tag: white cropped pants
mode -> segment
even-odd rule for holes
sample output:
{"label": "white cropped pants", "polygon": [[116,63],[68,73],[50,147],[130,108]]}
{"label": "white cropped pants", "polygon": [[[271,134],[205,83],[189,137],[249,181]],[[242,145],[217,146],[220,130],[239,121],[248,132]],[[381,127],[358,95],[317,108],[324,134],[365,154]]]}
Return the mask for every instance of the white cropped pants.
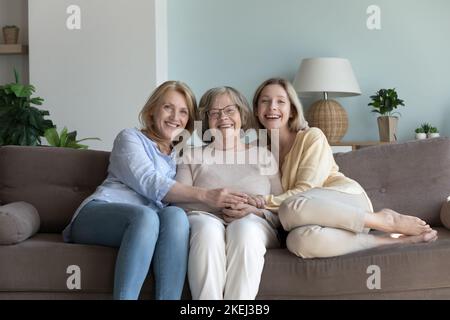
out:
{"label": "white cropped pants", "polygon": [[203,299],[217,300],[221,299],[234,300],[242,299],[249,300],[255,299],[258,292],[261,276],[264,264],[264,256],[267,248],[274,248],[280,246],[276,231],[266,220],[255,215],[250,214],[227,225],[225,221],[214,215],[202,212],[191,212],[188,216],[191,228],[190,243],[190,250],[188,264],[188,279],[193,300]]}
{"label": "white cropped pants", "polygon": [[372,211],[369,201],[364,194],[350,194],[328,189],[315,188],[286,199],[279,208],[279,219],[285,230],[289,232],[286,242],[287,249],[301,258],[321,258],[337,256],[375,247],[377,243],[373,235],[367,234],[370,230],[364,227],[365,214]]}

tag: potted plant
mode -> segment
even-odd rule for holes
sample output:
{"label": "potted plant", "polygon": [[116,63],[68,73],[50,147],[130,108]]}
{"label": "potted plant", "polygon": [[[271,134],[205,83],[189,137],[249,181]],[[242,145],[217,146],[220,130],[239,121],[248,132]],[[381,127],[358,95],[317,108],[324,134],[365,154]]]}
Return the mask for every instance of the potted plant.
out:
{"label": "potted plant", "polygon": [[68,130],[65,126],[59,135],[55,126],[45,131],[45,137],[47,141],[50,146],[59,147],[71,148],[78,149],[86,149],[89,147],[83,144],[79,144],[79,142],[87,140],[101,140],[95,137],[93,138],[87,138],[79,140],[76,140],[77,131],[68,132]]}
{"label": "potted plant", "polygon": [[19,82],[18,72],[14,69],[15,79],[15,83],[11,83],[0,87],[0,145],[22,145],[35,146],[41,144],[40,137],[44,135],[45,130],[54,126],[51,120],[43,118],[49,115],[49,111],[41,110],[31,105],[42,105],[43,99],[39,97],[31,97],[35,90],[34,86],[21,84]]}
{"label": "potted plant", "polygon": [[422,140],[427,138],[427,134],[425,133],[423,128],[421,127],[415,129],[416,136],[416,140]]}
{"label": "potted plant", "polygon": [[3,32],[4,40],[5,44],[17,44],[18,40],[19,32],[20,29],[17,26],[13,25],[7,25],[2,28]]}
{"label": "potted plant", "polygon": [[380,89],[376,94],[371,96],[372,102],[367,105],[374,107],[372,111],[381,115],[377,118],[379,130],[380,141],[387,142],[397,141],[397,135],[398,117],[393,115],[397,114],[401,116],[400,112],[392,112],[399,106],[404,106],[404,101],[401,99],[399,99],[395,88],[391,89]]}
{"label": "potted plant", "polygon": [[431,127],[432,127],[430,123],[422,123],[420,128],[421,128],[426,135],[428,135],[428,134],[430,131]]}
{"label": "potted plant", "polygon": [[427,138],[436,138],[440,136],[440,135],[437,128],[435,127],[430,127],[429,131],[427,135]]}

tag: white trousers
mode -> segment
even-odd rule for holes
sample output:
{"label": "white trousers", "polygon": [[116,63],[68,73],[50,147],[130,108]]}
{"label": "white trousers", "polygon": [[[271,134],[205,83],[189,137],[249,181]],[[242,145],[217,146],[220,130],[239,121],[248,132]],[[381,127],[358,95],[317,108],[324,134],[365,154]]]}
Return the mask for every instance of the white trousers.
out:
{"label": "white trousers", "polygon": [[279,246],[279,242],[276,231],[267,221],[253,214],[250,214],[227,225],[222,219],[211,214],[198,212],[191,212],[188,216],[191,228],[188,268],[188,279],[193,300],[217,300],[221,299],[234,300],[254,300],[257,294],[264,264],[264,256],[267,248],[275,248]]}
{"label": "white trousers", "polygon": [[327,189],[315,188],[287,198],[279,208],[279,219],[285,230],[289,232],[286,242],[288,250],[303,258],[322,258],[338,256],[375,247],[377,244],[375,236],[368,234],[370,229],[364,227],[364,220],[367,213],[372,212],[367,198],[362,194],[349,194]]}

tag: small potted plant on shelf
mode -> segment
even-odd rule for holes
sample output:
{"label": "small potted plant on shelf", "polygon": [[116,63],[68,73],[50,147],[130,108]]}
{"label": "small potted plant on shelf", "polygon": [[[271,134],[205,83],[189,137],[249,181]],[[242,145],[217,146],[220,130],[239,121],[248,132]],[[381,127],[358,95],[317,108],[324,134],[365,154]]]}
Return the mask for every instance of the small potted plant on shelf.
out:
{"label": "small potted plant on shelf", "polygon": [[17,44],[18,42],[19,30],[20,30],[17,26],[13,25],[7,25],[3,27],[2,32],[3,30],[4,42],[6,44]]}
{"label": "small potted plant on shelf", "polygon": [[436,138],[440,136],[440,135],[437,128],[435,127],[430,127],[429,131],[427,135],[427,138]]}
{"label": "small potted plant on shelf", "polygon": [[416,136],[416,140],[422,140],[427,138],[427,134],[425,133],[423,128],[421,127],[415,129]]}
{"label": "small potted plant on shelf", "polygon": [[381,115],[377,118],[379,130],[380,141],[384,142],[388,142],[397,141],[397,135],[398,117],[393,115],[397,114],[400,116],[402,115],[398,112],[392,112],[400,106],[404,106],[404,101],[398,98],[398,95],[395,88],[392,89],[381,89],[375,93],[377,94],[371,96],[372,102],[367,105],[374,107],[373,108],[372,112],[378,113]]}
{"label": "small potted plant on shelf", "polygon": [[430,133],[430,128],[432,127],[430,123],[422,123],[420,128],[421,128],[426,135],[428,135],[429,131]]}

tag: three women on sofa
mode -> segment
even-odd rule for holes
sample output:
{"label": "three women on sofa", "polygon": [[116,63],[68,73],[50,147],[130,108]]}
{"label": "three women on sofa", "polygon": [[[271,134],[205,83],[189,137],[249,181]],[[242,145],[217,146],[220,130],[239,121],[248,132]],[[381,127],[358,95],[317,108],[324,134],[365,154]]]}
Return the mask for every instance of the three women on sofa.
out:
{"label": "three women on sofa", "polygon": [[[189,257],[188,277],[193,299],[252,299],[256,297],[263,267],[266,248],[279,246],[276,231],[279,214],[282,225],[289,233],[287,244],[290,251],[302,257],[325,257],[339,255],[390,243],[432,241],[436,239],[436,232],[418,218],[401,215],[387,208],[374,214],[369,198],[359,184],[339,173],[326,138],[319,129],[308,127],[303,115],[301,105],[290,83],[282,79],[269,79],[257,89],[253,102],[254,116],[260,127],[268,128],[269,138],[279,133],[279,143],[273,151],[279,153],[282,190],[276,174],[261,176],[261,163],[224,166],[214,164],[181,164],[175,181],[175,140],[184,128],[192,132],[196,113],[196,102],[192,92],[184,83],[173,81],[165,82],[153,92],[140,114],[143,130],[125,129],[117,135],[110,158],[107,178],[97,190],[81,204],[64,233],[65,241],[119,247],[116,263],[114,283],[114,299],[137,299],[151,263],[155,274],[156,299],[180,299],[182,291]],[[249,127],[252,120],[244,97],[232,87],[210,89],[201,100],[200,109],[204,125],[211,129],[212,142],[201,151],[207,150],[206,155],[225,153],[237,156],[249,154],[253,147],[241,143],[238,132]],[[397,239],[366,234],[370,228],[388,232],[397,232],[406,235]],[[258,148],[258,153],[266,154],[265,161],[273,162],[273,157]],[[168,203],[174,203],[186,209],[189,215],[189,221],[184,210]],[[195,152],[189,160],[195,160]]]}

